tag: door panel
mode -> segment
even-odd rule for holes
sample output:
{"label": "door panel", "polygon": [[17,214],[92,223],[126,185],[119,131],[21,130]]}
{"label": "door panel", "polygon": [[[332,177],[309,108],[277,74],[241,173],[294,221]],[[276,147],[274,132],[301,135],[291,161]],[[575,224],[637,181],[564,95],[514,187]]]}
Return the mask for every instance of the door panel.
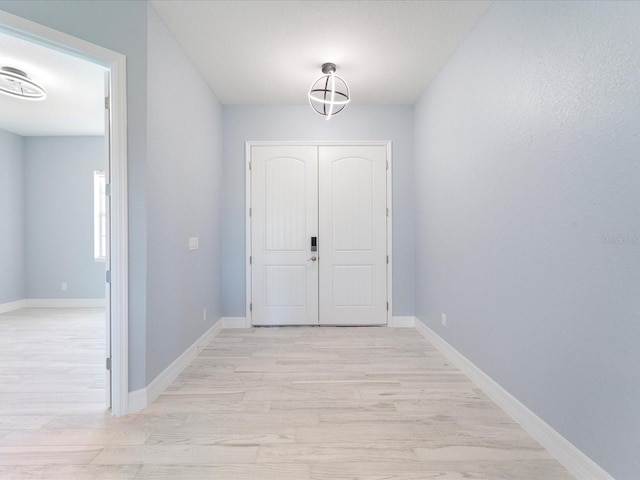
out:
{"label": "door panel", "polygon": [[355,265],[332,265],[332,290],[333,303],[335,307],[374,307],[374,301],[373,294],[374,290],[373,286],[374,271],[373,266],[369,265],[353,266]]}
{"label": "door panel", "polygon": [[387,323],[386,202],[386,146],[320,146],[319,151],[319,248],[320,252],[319,273],[319,284],[320,324],[331,325],[375,325]]}
{"label": "door panel", "polygon": [[306,304],[306,265],[301,266],[289,265],[268,265],[264,267],[264,275],[265,307],[304,307]]}
{"label": "door panel", "polygon": [[331,206],[322,204],[327,222],[331,229],[333,250],[337,252],[372,251],[374,235],[373,229],[374,209],[373,199],[374,179],[374,163],[371,159],[353,157],[355,158],[340,158],[330,163],[324,162],[326,175],[330,177],[330,182],[323,178],[324,193],[323,201],[329,201]]}
{"label": "door panel", "polygon": [[251,217],[252,247],[252,324],[257,325],[305,325],[318,323],[318,280],[317,261],[308,260],[312,257],[310,249],[310,237],[318,235],[317,146],[252,146],[251,151],[251,183],[252,213]]}

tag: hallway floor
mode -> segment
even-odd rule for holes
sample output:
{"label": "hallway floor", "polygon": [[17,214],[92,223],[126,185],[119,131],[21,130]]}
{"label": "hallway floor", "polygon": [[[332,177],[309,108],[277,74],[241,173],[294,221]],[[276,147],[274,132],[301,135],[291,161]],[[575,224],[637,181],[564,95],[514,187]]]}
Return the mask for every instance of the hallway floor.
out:
{"label": "hallway floor", "polygon": [[[104,411],[101,396],[102,365],[88,351],[103,326],[96,320],[84,322],[69,321],[48,332],[45,310],[58,317],[61,309],[39,309],[40,321],[28,320],[27,309],[0,316],[0,478],[63,480],[105,479],[337,480],[464,479],[557,480],[574,477],[413,329],[288,327],[222,331],[151,406],[138,414],[117,418]],[[33,337],[25,347],[11,336],[31,327]],[[87,360],[76,360],[68,342],[55,343],[68,338],[78,339],[77,348]],[[48,357],[61,363],[47,372]]]}

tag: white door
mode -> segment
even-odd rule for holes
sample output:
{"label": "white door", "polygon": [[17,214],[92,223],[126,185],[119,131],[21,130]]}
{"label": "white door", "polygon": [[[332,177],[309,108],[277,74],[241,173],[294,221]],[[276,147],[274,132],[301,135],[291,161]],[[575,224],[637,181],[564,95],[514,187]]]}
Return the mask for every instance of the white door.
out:
{"label": "white door", "polygon": [[250,152],[251,211],[251,316],[253,325],[379,325],[387,323],[387,146],[329,146],[253,145]]}
{"label": "white door", "polygon": [[320,146],[319,151],[319,225],[320,245],[319,286],[320,323],[327,325],[378,325],[387,323],[387,200],[386,180],[387,146]]}
{"label": "white door", "polygon": [[[109,277],[105,289],[105,355],[106,359],[105,380],[105,388],[106,404],[107,408],[111,408],[112,404],[111,385],[112,378],[111,371],[111,314],[110,310],[111,292],[111,285]],[[107,192],[110,192],[111,177],[110,173],[111,169],[111,150],[110,145],[111,141],[110,126],[110,101],[106,100],[105,105],[104,127],[105,129],[104,137],[105,149],[105,185],[109,186]],[[108,278],[111,270],[110,253],[110,241],[111,227],[110,223],[111,213],[111,208],[110,195],[107,195],[105,201],[105,267]],[[110,73],[105,71],[105,100],[110,99]]]}
{"label": "white door", "polygon": [[318,254],[311,251],[311,237],[317,237],[318,220],[317,167],[317,146],[251,146],[251,234],[252,250],[251,259],[252,325],[310,325],[318,323]]}

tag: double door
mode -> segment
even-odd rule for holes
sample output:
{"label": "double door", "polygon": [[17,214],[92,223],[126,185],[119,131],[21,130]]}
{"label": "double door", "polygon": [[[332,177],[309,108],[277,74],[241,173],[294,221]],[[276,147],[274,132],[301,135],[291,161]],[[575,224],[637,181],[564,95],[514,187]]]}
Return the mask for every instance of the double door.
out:
{"label": "double door", "polygon": [[379,325],[387,323],[387,254],[387,164],[387,145],[346,146],[326,145],[251,145],[250,150],[250,220],[251,224],[250,271],[251,280],[250,305],[252,325]]}

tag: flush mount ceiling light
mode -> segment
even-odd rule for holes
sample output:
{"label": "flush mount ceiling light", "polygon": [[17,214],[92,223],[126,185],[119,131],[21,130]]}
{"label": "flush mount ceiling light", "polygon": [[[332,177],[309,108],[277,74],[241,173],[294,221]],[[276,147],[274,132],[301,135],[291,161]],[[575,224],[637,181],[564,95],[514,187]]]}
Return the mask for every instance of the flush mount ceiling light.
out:
{"label": "flush mount ceiling light", "polygon": [[324,75],[314,82],[308,95],[310,104],[314,111],[323,116],[328,120],[334,115],[342,111],[350,101],[349,87],[341,77],[335,75],[336,65],[332,63],[326,63],[322,65],[322,71]]}
{"label": "flush mount ceiling light", "polygon": [[13,96],[26,99],[40,100],[45,98],[46,94],[44,89],[30,79],[25,72],[13,67],[4,66],[0,68],[0,92]]}

